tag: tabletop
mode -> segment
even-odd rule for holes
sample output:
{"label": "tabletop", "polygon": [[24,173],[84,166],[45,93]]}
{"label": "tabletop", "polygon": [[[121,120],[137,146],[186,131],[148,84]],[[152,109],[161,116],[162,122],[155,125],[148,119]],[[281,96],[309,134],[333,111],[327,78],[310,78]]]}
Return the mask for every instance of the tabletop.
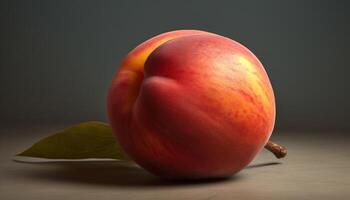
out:
{"label": "tabletop", "polygon": [[21,163],[12,161],[13,155],[26,148],[36,141],[52,132],[62,129],[65,125],[13,125],[4,126],[0,128],[0,199],[4,200],[11,199],[29,199],[44,200],[95,199],[179,199],[203,200],[216,199],[306,199],[350,199],[350,152],[349,137],[347,133],[329,132],[320,133],[316,132],[279,132],[275,131],[272,137],[273,140],[287,147],[289,151],[286,158],[278,160],[268,151],[262,150],[250,165],[234,176],[227,179],[186,182],[182,181],[172,182],[160,179],[150,174],[141,168],[136,166],[114,161],[94,162],[59,162],[37,163]]}

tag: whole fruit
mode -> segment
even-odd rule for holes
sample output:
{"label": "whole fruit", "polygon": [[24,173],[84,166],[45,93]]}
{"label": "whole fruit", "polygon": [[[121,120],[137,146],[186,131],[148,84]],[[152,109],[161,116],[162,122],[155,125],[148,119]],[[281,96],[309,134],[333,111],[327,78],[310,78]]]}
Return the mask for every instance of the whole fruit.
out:
{"label": "whole fruit", "polygon": [[234,174],[245,167],[266,144],[273,129],[275,118],[275,103],[273,91],[268,77],[261,63],[252,52],[234,40],[212,33],[194,30],[180,30],[165,33],[152,38],[139,45],[124,58],[112,82],[108,96],[108,109],[109,121],[118,140],[128,155],[144,168],[156,175],[167,178],[188,179],[220,177],[226,177]]}

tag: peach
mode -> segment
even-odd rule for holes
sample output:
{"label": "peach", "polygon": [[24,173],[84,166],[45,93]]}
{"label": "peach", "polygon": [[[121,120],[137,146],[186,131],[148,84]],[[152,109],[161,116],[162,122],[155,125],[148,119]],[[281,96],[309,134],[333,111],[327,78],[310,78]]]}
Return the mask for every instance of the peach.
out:
{"label": "peach", "polygon": [[194,30],[180,30],[165,33],[152,38],[143,43],[130,52],[122,62],[112,82],[108,96],[108,116],[113,131],[126,153],[141,166],[156,175],[167,178],[193,179],[231,176],[248,165],[267,142],[274,127],[275,115],[275,104],[274,95],[271,84],[262,64],[251,51],[234,40],[212,33]]}

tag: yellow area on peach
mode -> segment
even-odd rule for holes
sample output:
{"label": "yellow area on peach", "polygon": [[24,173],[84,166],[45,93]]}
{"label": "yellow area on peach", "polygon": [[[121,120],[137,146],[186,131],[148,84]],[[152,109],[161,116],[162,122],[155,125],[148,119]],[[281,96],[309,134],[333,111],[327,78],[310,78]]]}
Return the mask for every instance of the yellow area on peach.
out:
{"label": "yellow area on peach", "polygon": [[[158,40],[154,40],[151,42],[142,44],[139,46],[142,46],[140,51],[136,53],[135,52],[131,52],[127,58],[125,64],[124,62],[122,68],[137,72],[142,72],[144,68],[144,65],[147,59],[153,51],[161,45],[168,41],[177,37],[179,36],[175,35],[169,35],[169,36],[162,38]],[[135,48],[138,49],[139,47]]]}
{"label": "yellow area on peach", "polygon": [[154,50],[166,42],[179,36],[180,35],[172,34],[174,35],[161,36],[154,38],[143,43],[130,52],[124,60],[121,66],[116,75],[118,77],[114,80],[118,81],[114,84],[118,85],[118,89],[123,92],[119,94],[124,99],[120,110],[121,113],[130,113],[136,100],[144,77],[143,76],[144,66],[147,59]]}
{"label": "yellow area on peach", "polygon": [[264,106],[268,106],[269,107],[271,106],[270,103],[269,97],[267,96],[267,92],[263,85],[261,84],[263,84],[259,75],[259,71],[257,71],[256,66],[252,64],[249,60],[242,56],[238,56],[237,61],[241,66],[245,68],[246,72],[246,77],[250,86],[251,89],[256,96],[260,99]]}
{"label": "yellow area on peach", "polygon": [[138,71],[136,72],[143,71],[145,61],[146,61],[149,56],[153,51],[155,49],[147,48],[136,55],[131,55],[131,58],[128,58],[127,63],[122,66],[124,69],[124,67],[129,70],[134,71]]}

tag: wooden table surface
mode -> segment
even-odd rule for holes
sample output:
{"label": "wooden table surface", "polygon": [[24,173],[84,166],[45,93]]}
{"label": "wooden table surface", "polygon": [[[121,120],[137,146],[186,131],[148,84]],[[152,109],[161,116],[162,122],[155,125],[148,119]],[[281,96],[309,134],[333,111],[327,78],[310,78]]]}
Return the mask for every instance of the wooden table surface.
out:
{"label": "wooden table surface", "polygon": [[345,133],[287,132],[274,133],[272,139],[288,147],[289,153],[287,158],[280,160],[275,159],[269,152],[263,150],[248,167],[230,179],[200,182],[168,182],[155,177],[140,168],[115,162],[36,163],[35,164],[12,162],[12,156],[30,145],[34,142],[54,131],[62,129],[65,125],[7,125],[0,128],[0,200],[13,199],[17,200],[28,199],[44,200],[95,199],[148,199],[152,200],[161,199],[189,199],[194,200],[199,199],[203,200],[216,199],[276,199],[280,200],[297,199],[350,199],[350,135]]}

